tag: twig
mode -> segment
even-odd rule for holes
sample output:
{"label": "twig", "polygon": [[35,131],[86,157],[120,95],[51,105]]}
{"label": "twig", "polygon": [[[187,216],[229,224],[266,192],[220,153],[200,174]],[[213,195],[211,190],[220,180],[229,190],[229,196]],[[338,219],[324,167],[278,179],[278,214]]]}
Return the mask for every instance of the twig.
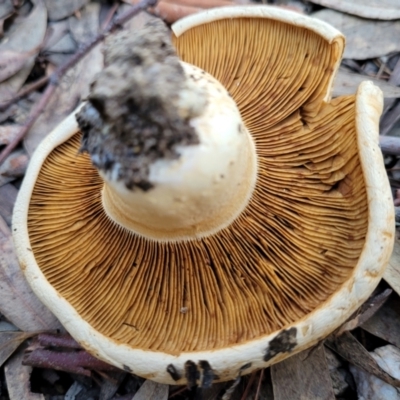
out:
{"label": "twig", "polygon": [[117,0],[112,6],[109,11],[101,27],[103,29],[104,29],[108,26],[117,10],[120,4]]}
{"label": "twig", "polygon": [[262,369],[260,373],[259,379],[257,387],[257,390],[255,396],[255,400],[258,400],[259,398],[260,393],[261,385],[263,378],[264,373],[264,369]]}
{"label": "twig", "polygon": [[241,400],[243,400],[247,399],[248,394],[253,384],[256,377],[257,371],[253,371],[251,374],[246,386],[244,393],[242,395]]}
{"label": "twig", "polygon": [[30,129],[46,106],[51,96],[54,92],[62,76],[73,66],[79,61],[91,50],[98,44],[105,39],[106,36],[120,28],[123,24],[140,12],[156,5],[158,0],[141,0],[140,2],[133,6],[123,14],[116,18],[109,25],[90,41],[85,44],[64,64],[59,67],[50,76],[48,85],[40,100],[31,112],[26,122],[16,136],[3,150],[0,154],[0,166],[4,161],[5,159],[19,143]]}

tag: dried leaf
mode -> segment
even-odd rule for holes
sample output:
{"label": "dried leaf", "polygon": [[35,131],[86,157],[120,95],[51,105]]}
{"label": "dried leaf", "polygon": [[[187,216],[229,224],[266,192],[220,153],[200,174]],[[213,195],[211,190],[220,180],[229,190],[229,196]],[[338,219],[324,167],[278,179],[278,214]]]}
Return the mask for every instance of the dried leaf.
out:
{"label": "dried leaf", "polygon": [[383,276],[386,281],[397,293],[400,297],[400,239],[396,238],[394,246],[393,252],[388,265]]}
{"label": "dried leaf", "polygon": [[378,19],[389,20],[400,19],[400,4],[398,0],[308,0],[313,3],[347,13],[357,15],[364,18]]}
{"label": "dried leaf", "polygon": [[18,193],[18,191],[14,185],[10,184],[6,184],[0,187],[0,215],[6,222],[8,226],[11,226],[12,214],[13,207]]}
{"label": "dried leaf", "polygon": [[26,65],[29,59],[32,55],[37,53],[39,48],[35,48],[31,50],[24,52],[20,52],[12,50],[4,50],[0,51],[0,82],[2,82],[15,74]]}
{"label": "dried leaf", "polygon": [[60,1],[48,0],[44,0],[46,5],[47,11],[48,9],[49,20],[53,21],[62,19],[70,16],[80,9],[85,5],[89,3],[90,0],[64,0]]}
{"label": "dried leaf", "polygon": [[[35,6],[27,17],[17,17],[6,33],[6,39],[1,42],[0,47],[0,53],[6,51],[25,52],[29,52],[39,48],[43,41],[45,35],[47,23],[47,12],[41,0],[33,0]],[[10,78],[0,84],[0,98],[4,101],[13,97],[22,86],[29,74],[34,64],[34,60],[35,56],[31,56],[26,61],[25,66]]]}
{"label": "dried leaf", "polygon": [[30,389],[30,376],[32,369],[31,367],[22,365],[22,360],[24,353],[24,348],[22,348],[15,354],[9,359],[4,368],[7,387],[10,400],[44,400],[45,398],[42,394],[32,393]]}
{"label": "dried leaf", "polygon": [[[67,72],[61,80],[50,102],[45,109],[24,139],[24,146],[29,155],[31,155],[43,138],[59,123],[76,108],[80,101],[88,95],[90,85],[93,80],[95,75],[100,71],[103,66],[103,58],[100,44],[93,49],[76,65]],[[97,34],[99,29],[99,17],[100,5],[96,3],[91,3],[81,11],[81,16],[79,21],[74,17],[70,18],[69,23],[72,35],[79,44],[86,41]]]}
{"label": "dried leaf", "polygon": [[358,327],[371,318],[383,305],[387,300],[392,292],[392,289],[386,289],[385,291],[377,295],[372,296],[365,302],[351,319],[341,326],[336,334],[340,336],[343,332],[352,330]]}
{"label": "dried leaf", "polygon": [[335,337],[331,336],[326,339],[325,344],[343,358],[355,366],[370,374],[374,375],[385,382],[395,387],[400,387],[400,380],[394,378],[381,369],[374,359],[369,353],[357,340],[350,332],[346,332],[339,336]]}
{"label": "dried leaf", "polygon": [[[353,375],[356,382],[358,398],[360,399],[383,400],[399,400],[399,391],[394,387],[386,383],[378,378],[363,371],[354,366],[350,366],[350,370]],[[370,352],[371,357],[376,361],[380,368],[395,378],[400,379],[400,371],[399,367],[400,363],[400,350],[393,346],[389,345],[375,349],[371,354]]]}
{"label": "dried leaf", "polygon": [[43,52],[46,52],[60,40],[61,40],[63,36],[69,32],[69,24],[67,19],[59,21],[49,23],[47,28],[46,35],[46,39],[42,49]]}
{"label": "dried leaf", "polygon": [[148,380],[146,380],[131,400],[146,400],[150,399],[155,400],[168,400],[169,386],[165,384],[162,384]]}
{"label": "dried leaf", "polygon": [[18,177],[20,177],[24,175],[29,160],[24,150],[17,150],[10,154],[0,166],[0,187],[5,184],[6,184],[14,180]]}
{"label": "dried leaf", "polygon": [[301,399],[314,400],[322,400],[335,399],[333,391],[332,384],[325,356],[323,345],[319,345],[315,347],[299,353],[271,367],[271,373],[274,396],[275,400]]}
{"label": "dried leaf", "polygon": [[[197,0],[160,0],[155,7],[151,8],[150,12],[166,21],[168,23],[172,23],[179,19],[191,14],[198,12],[204,9],[237,4],[237,2],[229,0],[203,0],[205,1]],[[127,3],[132,4],[137,4],[140,0],[123,0]]]}
{"label": "dried leaf", "polygon": [[395,86],[382,80],[373,78],[363,75],[349,72],[341,68],[338,72],[335,78],[333,88],[333,96],[336,97],[338,96],[354,94],[357,90],[360,83],[367,80],[372,82],[382,90],[385,98],[400,98],[400,87]]}
{"label": "dried leaf", "polygon": [[1,367],[4,363],[25,340],[33,335],[35,333],[17,332],[0,332],[0,365]]}
{"label": "dried leaf", "polygon": [[344,34],[346,38],[346,45],[344,53],[344,58],[348,58],[352,59],[361,60],[383,56],[393,52],[400,51],[400,42],[398,38],[400,35],[400,20],[392,21],[381,21],[369,20],[342,13],[329,9],[325,9],[312,14],[313,17],[323,20],[336,28]]}
{"label": "dried leaf", "polygon": [[376,336],[381,338],[394,345],[400,348],[400,299],[393,295],[382,307],[379,311],[361,326],[365,330]]}
{"label": "dried leaf", "polygon": [[0,19],[4,19],[8,17],[12,14],[14,13],[14,5],[13,5],[11,0],[5,0],[0,3]]}
{"label": "dried leaf", "polygon": [[16,326],[23,331],[29,332],[43,330],[48,330],[57,329],[61,327],[58,321],[42,303],[37,298],[33,293],[27,283],[20,268],[15,254],[10,230],[2,217],[0,219],[0,312],[10,321]]}

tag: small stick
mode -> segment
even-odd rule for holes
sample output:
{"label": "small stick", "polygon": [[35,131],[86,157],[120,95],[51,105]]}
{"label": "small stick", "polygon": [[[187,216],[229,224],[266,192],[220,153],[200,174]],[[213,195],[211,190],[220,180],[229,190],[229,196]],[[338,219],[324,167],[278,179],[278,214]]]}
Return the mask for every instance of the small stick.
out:
{"label": "small stick", "polygon": [[255,397],[255,400],[258,400],[259,398],[261,386],[263,378],[264,373],[264,369],[262,369],[260,373],[257,389]]}
{"label": "small stick", "polygon": [[98,44],[105,39],[108,34],[113,32],[120,28],[123,24],[140,12],[156,5],[158,0],[141,0],[140,2],[133,6],[120,16],[116,18],[102,31],[90,41],[85,44],[64,64],[59,67],[50,76],[48,85],[40,100],[31,112],[26,122],[16,136],[3,150],[0,154],[0,166],[5,159],[19,143],[30,129],[48,103],[50,98],[54,92],[62,76],[73,66],[79,61],[91,50]]}

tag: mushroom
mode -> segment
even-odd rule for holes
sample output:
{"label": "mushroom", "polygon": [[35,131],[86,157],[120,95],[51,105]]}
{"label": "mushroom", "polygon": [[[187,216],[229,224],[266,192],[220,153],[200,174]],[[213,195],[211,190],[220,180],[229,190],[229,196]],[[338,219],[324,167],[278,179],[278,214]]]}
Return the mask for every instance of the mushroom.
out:
{"label": "mushroom", "polygon": [[87,103],[78,112],[79,129],[74,113],[49,134],[34,153],[16,202],[13,220],[14,238],[22,269],[36,294],[83,347],[100,359],[143,377],[165,383],[209,384],[212,380],[228,380],[282,360],[317,343],[341,325],[364,302],[378,284],[391,253],[394,235],[394,219],[391,193],[378,143],[378,122],[382,107],[382,92],[368,81],[361,84],[356,95],[330,99],[332,83],[344,49],[344,36],[325,23],[293,12],[262,6],[218,8],[187,17],[172,25],[172,40],[180,61],[159,25],[150,26],[133,38],[121,33],[105,53],[106,67],[94,84]]}

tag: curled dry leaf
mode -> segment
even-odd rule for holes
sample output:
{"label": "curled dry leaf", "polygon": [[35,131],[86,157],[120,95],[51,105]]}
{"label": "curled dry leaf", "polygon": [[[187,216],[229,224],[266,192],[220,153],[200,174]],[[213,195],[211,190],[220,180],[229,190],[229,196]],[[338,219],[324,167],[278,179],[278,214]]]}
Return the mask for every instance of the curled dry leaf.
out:
{"label": "curled dry leaf", "polygon": [[15,52],[26,53],[33,52],[30,57],[25,58],[23,67],[11,77],[0,84],[0,99],[4,101],[13,97],[22,86],[29,74],[34,64],[34,55],[40,47],[43,41],[45,35],[47,23],[47,12],[45,7],[41,0],[32,1],[35,5],[27,17],[19,17],[14,20],[7,32],[6,38],[0,45],[0,54],[6,52]]}
{"label": "curled dry leaf", "polygon": [[314,17],[323,20],[336,28],[344,34],[346,38],[346,47],[344,53],[344,58],[348,58],[352,59],[361,60],[383,56],[393,52],[400,51],[400,42],[398,38],[400,35],[400,20],[392,21],[381,21],[369,20],[346,14],[332,10],[326,9],[311,14]]}
{"label": "curled dry leaf", "polygon": [[400,2],[397,0],[308,0],[313,3],[347,13],[356,15],[365,18],[388,20],[400,19]]}
{"label": "curled dry leaf", "polygon": [[369,77],[367,76],[355,73],[349,72],[342,68],[340,68],[338,72],[334,81],[333,90],[333,96],[336,97],[344,95],[348,95],[352,94],[357,91],[357,89],[361,82],[367,80],[371,81],[382,90],[383,94],[385,98],[400,98],[400,87],[395,86],[383,80]]}
{"label": "curled dry leaf", "polygon": [[318,344],[317,346],[297,354],[277,364],[271,365],[271,373],[274,396],[274,400],[300,399],[315,400],[319,399],[330,400],[335,400],[332,384],[323,346]]}
{"label": "curled dry leaf", "polygon": [[26,331],[51,330],[60,328],[61,326],[58,321],[42,303],[35,296],[28,285],[18,263],[14,250],[11,233],[4,219],[0,215],[0,312],[10,321],[21,330]]}

